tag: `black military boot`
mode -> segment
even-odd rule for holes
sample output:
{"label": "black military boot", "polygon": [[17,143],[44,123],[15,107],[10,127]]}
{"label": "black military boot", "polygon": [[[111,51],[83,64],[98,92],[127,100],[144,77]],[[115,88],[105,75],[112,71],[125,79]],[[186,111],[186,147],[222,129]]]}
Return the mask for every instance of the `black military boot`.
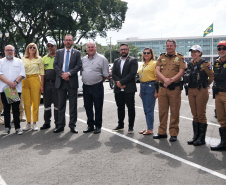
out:
{"label": "black military boot", "polygon": [[193,120],[193,129],[194,135],[192,139],[188,141],[187,140],[188,145],[193,145],[194,142],[198,139],[199,135],[199,122],[194,122]]}
{"label": "black military boot", "polygon": [[220,138],[221,136],[221,141],[219,145],[213,147],[209,147],[212,149],[210,150],[217,151],[226,151],[226,127],[221,127],[220,129],[219,127]]}
{"label": "black military boot", "polygon": [[208,125],[205,123],[199,123],[199,136],[197,140],[193,143],[194,146],[198,146],[206,144],[205,143],[205,138],[207,127]]}

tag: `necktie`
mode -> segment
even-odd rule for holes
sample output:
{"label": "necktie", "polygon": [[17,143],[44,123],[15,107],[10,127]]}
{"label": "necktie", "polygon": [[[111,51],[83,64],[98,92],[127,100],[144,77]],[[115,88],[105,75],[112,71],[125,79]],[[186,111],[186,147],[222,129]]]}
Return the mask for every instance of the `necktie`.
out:
{"label": "necktie", "polygon": [[67,50],[67,52],[65,64],[65,72],[68,72],[69,60],[69,50]]}

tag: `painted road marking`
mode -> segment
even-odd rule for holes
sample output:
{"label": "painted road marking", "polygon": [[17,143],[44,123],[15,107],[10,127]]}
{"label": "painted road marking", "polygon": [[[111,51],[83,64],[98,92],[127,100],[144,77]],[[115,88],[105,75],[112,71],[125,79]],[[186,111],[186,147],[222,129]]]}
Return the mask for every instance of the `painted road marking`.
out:
{"label": "painted road marking", "polygon": [[2,178],[0,174],[0,185],[7,185],[3,178]]}
{"label": "painted road marking", "polygon": [[[189,161],[177,156],[159,149],[150,145],[144,143],[137,140],[124,135],[117,132],[113,132],[109,129],[102,127],[102,130],[104,130],[112,134],[114,134],[120,137],[125,139],[142,146],[157,152],[171,158],[186,164],[201,170],[226,180],[226,175],[219,173],[203,166],[197,164],[193,162]],[[86,121],[81,119],[77,119],[81,122],[84,123],[86,123]],[[69,115],[67,114],[65,115],[69,117]]]}

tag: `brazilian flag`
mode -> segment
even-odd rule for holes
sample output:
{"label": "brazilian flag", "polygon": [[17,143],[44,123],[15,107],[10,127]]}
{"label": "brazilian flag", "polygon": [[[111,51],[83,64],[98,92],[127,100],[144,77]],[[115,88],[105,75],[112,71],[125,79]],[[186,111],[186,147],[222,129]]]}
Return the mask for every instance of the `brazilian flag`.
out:
{"label": "brazilian flag", "polygon": [[213,32],[213,24],[211,24],[204,32],[203,37],[204,37],[208,34],[212,32]]}

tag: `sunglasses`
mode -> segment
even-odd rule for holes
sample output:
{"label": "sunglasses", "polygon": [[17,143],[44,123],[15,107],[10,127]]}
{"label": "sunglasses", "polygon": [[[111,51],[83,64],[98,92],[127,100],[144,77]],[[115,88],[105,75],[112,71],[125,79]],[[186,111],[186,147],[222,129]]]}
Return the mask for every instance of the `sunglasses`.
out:
{"label": "sunglasses", "polygon": [[47,45],[48,49],[49,47],[53,48],[55,46],[53,45]]}
{"label": "sunglasses", "polygon": [[29,49],[36,49],[36,47],[29,47]]}
{"label": "sunglasses", "polygon": [[218,52],[219,51],[223,50],[226,51],[226,47],[222,47],[224,48],[217,48]]}
{"label": "sunglasses", "polygon": [[151,53],[152,52],[143,52],[144,55],[148,54],[147,55]]}

